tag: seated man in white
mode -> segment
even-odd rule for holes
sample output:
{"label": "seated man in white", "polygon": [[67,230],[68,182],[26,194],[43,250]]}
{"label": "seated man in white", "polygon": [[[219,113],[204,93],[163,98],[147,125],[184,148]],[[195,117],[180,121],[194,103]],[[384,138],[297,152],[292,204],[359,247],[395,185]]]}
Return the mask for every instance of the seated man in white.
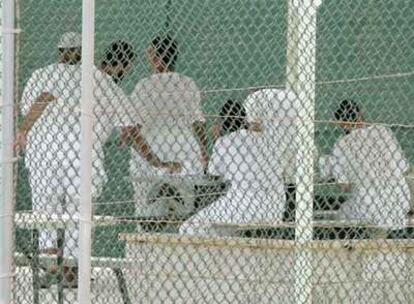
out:
{"label": "seated man in white", "polygon": [[408,163],[398,142],[389,129],[383,126],[377,125],[368,126],[364,123],[362,114],[357,104],[353,101],[343,100],[335,113],[335,118],[344,131],[346,135],[339,139],[333,148],[332,153],[323,164],[321,161],[323,175],[333,177],[341,184],[343,189],[350,191],[350,198],[340,207],[339,214],[340,219],[352,219],[365,220],[376,225],[397,229],[405,224],[410,205],[410,194],[409,187],[403,174],[408,170]]}
{"label": "seated man in white", "polygon": [[287,203],[287,207],[285,212],[284,219],[288,221],[293,221],[295,216],[296,171],[297,143],[298,134],[297,129],[301,108],[299,99],[294,92],[287,89],[261,89],[250,94],[245,101],[245,106],[248,111],[258,111],[264,115],[263,118],[266,122],[266,126],[265,131],[274,141],[273,145],[277,146],[282,154],[283,177],[286,189]]}
{"label": "seated man in white", "polygon": [[[175,68],[178,57],[178,44],[170,35],[159,35],[152,40],[147,50],[148,58],[150,62],[153,75],[139,81],[131,96],[131,101],[135,104],[136,108],[146,113],[140,133],[146,139],[154,154],[164,161],[178,162],[182,167],[181,173],[174,173],[180,179],[190,182],[192,178],[200,178],[203,174],[207,159],[206,147],[205,122],[201,106],[201,94],[196,84],[191,78],[175,72]],[[168,183],[173,182],[174,178],[165,170],[155,168],[145,161],[139,153],[132,151],[130,170],[131,177],[135,192],[136,212],[138,216],[167,216],[170,210],[158,202],[154,203],[149,197],[151,190],[156,183],[164,180]],[[187,198],[192,195],[190,190],[185,190]]]}
{"label": "seated man in white", "polygon": [[245,108],[242,102],[237,101],[230,99],[225,102],[220,111],[218,118],[211,128],[212,142],[215,143],[219,137],[224,136],[231,133],[239,130],[246,127],[246,113]]}
{"label": "seated man in white", "polygon": [[226,235],[226,229],[218,226],[225,224],[273,224],[282,221],[286,201],[283,180],[283,169],[280,163],[282,153],[274,143],[272,138],[266,135],[264,124],[259,116],[253,116],[248,111],[246,127],[217,139],[209,165],[209,174],[222,176],[227,181],[232,184],[225,195],[211,205],[203,209],[184,223],[180,228],[180,233],[196,235]]}

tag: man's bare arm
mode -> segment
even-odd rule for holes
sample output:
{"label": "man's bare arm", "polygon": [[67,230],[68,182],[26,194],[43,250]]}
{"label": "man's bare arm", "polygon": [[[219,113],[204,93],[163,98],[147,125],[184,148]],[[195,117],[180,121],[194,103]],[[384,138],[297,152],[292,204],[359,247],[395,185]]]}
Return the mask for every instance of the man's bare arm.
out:
{"label": "man's bare arm", "polygon": [[207,149],[208,147],[207,134],[206,127],[206,123],[199,121],[193,123],[193,132],[195,135],[199,143],[201,151],[201,157],[204,164],[206,168],[208,164],[208,153]]}
{"label": "man's bare arm", "polygon": [[146,160],[154,167],[159,168],[166,168],[173,172],[177,172],[181,171],[181,164],[177,162],[165,162],[160,160],[158,156],[154,153],[149,145],[145,139],[142,135],[140,131],[140,126],[129,126],[122,128],[121,134],[121,142],[123,143],[127,142],[131,142],[135,150]]}
{"label": "man's bare arm", "polygon": [[19,128],[17,136],[17,144],[20,148],[24,148],[27,134],[29,133],[35,123],[39,118],[42,114],[46,108],[52,101],[56,100],[56,97],[51,94],[47,92],[43,92],[40,96],[37,97],[26,116],[25,116],[23,121]]}
{"label": "man's bare arm", "polygon": [[351,192],[352,190],[352,184],[346,183],[339,183],[338,185],[341,191],[344,192]]}

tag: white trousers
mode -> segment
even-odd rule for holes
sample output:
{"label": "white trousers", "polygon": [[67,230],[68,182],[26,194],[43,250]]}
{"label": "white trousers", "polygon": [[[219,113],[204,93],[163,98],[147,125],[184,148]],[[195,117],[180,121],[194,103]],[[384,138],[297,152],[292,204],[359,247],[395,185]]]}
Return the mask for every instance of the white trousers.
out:
{"label": "white trousers", "polygon": [[[62,163],[58,164],[54,163],[51,159],[36,157],[38,158],[29,158],[34,154],[30,154],[26,160],[26,164],[29,171],[29,181],[31,189],[32,199],[33,211],[48,215],[54,214],[59,215],[68,214],[71,219],[79,218],[79,196],[80,180],[79,171],[69,166],[62,166]],[[78,258],[78,252],[79,230],[76,223],[76,226],[65,229],[64,250],[64,256]],[[57,234],[56,229],[41,229],[39,240],[40,249],[57,248]],[[92,193],[94,197],[102,187],[102,182],[106,178],[93,178],[93,187]],[[93,176],[97,176],[97,170],[93,169]],[[102,170],[98,170],[102,176]]]}
{"label": "white trousers", "polygon": [[180,228],[180,233],[185,234],[207,236],[222,236],[227,234],[229,229],[222,227],[218,227],[218,225],[225,224],[268,224],[282,221],[286,203],[286,200],[284,191],[268,191],[264,190],[258,191],[242,191],[236,188],[230,188],[226,195],[215,202],[211,205],[203,209],[186,221]]}

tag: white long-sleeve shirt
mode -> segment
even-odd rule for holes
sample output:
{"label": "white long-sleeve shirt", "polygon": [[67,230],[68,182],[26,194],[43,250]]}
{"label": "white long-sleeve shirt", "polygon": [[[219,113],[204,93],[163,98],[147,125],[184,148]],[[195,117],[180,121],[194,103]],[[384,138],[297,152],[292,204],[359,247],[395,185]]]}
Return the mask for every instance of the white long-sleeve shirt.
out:
{"label": "white long-sleeve shirt", "polygon": [[259,133],[246,130],[240,130],[219,138],[215,144],[212,156],[209,165],[209,173],[213,175],[219,175],[231,185],[226,194],[217,201],[199,212],[183,224],[180,229],[181,233],[192,234],[217,234],[213,224],[225,223],[238,224],[268,224],[282,221],[283,213],[285,209],[285,195],[283,179],[283,170],[280,164],[281,151],[275,148],[269,143],[273,140],[264,133]]}
{"label": "white long-sleeve shirt", "polygon": [[[36,99],[45,91],[51,94],[57,99],[49,103],[29,132],[27,140],[26,155],[26,165],[29,171],[29,177],[34,210],[44,212],[48,214],[57,213],[68,213],[72,216],[76,216],[79,206],[81,127],[80,129],[81,70],[79,65],[57,64],[52,65],[36,70],[29,79],[24,89],[21,101],[21,115],[27,115]],[[114,83],[110,77],[95,69],[93,86],[95,99],[92,116],[94,120],[92,162],[92,191],[95,196],[99,194],[106,177],[103,165],[103,144],[113,128],[121,125],[128,124],[127,116],[131,115],[128,101],[120,88]],[[77,249],[78,230],[74,228],[68,230],[65,242],[65,255],[78,256]],[[49,231],[41,231],[40,246],[44,248],[56,246],[56,234]]]}
{"label": "white long-sleeve shirt", "polygon": [[[203,164],[201,160],[201,149],[193,129],[193,123],[205,120],[202,112],[200,91],[194,81],[189,77],[176,73],[158,73],[139,81],[130,97],[133,104],[146,114],[142,123],[141,132],[154,153],[163,161],[177,161],[183,164],[183,170],[176,175],[188,177],[193,176],[199,176],[203,174]],[[164,169],[153,168],[137,151],[132,150],[130,165],[130,171],[135,191],[135,199],[137,203],[137,215],[151,215],[151,208],[147,203],[148,194],[152,184],[168,174]]]}
{"label": "white long-sleeve shirt", "polygon": [[[66,186],[73,189],[73,193],[77,187],[76,180],[79,176],[80,167],[80,122],[81,70],[79,65],[57,64],[52,65],[36,70],[29,79],[24,89],[21,101],[21,115],[26,115],[36,99],[42,92],[47,92],[55,96],[56,100],[50,103],[33,126],[28,135],[26,160],[32,175],[44,168],[58,168],[63,180],[72,181],[73,185]],[[135,114],[129,112],[127,99],[121,90],[116,85],[109,76],[95,69],[95,77],[94,92],[95,100],[93,116],[95,120],[93,138],[93,182],[94,186],[102,185],[105,175],[102,164],[103,156],[102,147],[111,130],[115,127],[129,123],[126,116]],[[39,178],[45,179],[48,175],[40,173]],[[134,119],[138,120],[139,116]]]}
{"label": "white long-sleeve shirt", "polygon": [[296,183],[296,167],[298,126],[301,108],[299,99],[293,92],[288,90],[268,89],[263,89],[250,94],[247,98],[244,103],[246,110],[249,114],[251,120],[257,119],[262,120],[268,136],[274,138],[270,145],[282,151],[281,161],[284,171],[284,178],[286,183]]}
{"label": "white long-sleeve shirt", "polygon": [[334,145],[332,154],[329,158],[328,175],[332,175],[338,182],[352,185],[351,198],[340,208],[341,218],[365,219],[379,225],[398,227],[404,225],[406,217],[410,207],[410,191],[404,175],[409,166],[400,146],[390,130],[382,126],[372,126],[354,130],[342,138]]}

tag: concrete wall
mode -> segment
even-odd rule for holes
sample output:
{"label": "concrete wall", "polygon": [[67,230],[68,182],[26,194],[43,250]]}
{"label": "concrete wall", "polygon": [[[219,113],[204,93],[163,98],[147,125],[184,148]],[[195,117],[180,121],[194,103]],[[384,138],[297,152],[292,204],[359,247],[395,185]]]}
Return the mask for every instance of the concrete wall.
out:
{"label": "concrete wall", "polygon": [[[282,241],[272,240],[258,241],[211,239],[203,244],[198,238],[193,244],[191,238],[180,239],[173,236],[161,237],[127,243],[127,257],[137,262],[127,272],[128,287],[134,302],[163,303],[294,303],[294,270],[295,246],[293,241]],[[349,241],[321,241],[313,243],[312,252],[313,282],[312,303],[410,303],[414,302],[413,281],[413,257],[412,242],[375,240],[353,242],[351,247]]]}

